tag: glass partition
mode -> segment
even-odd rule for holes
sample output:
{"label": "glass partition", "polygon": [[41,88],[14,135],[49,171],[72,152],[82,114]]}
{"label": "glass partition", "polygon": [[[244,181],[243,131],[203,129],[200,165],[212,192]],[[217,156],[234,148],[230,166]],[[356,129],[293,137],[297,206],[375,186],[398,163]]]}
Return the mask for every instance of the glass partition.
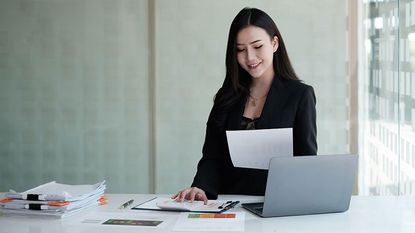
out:
{"label": "glass partition", "polygon": [[360,145],[359,150],[361,156],[360,167],[360,193],[372,195],[395,195],[415,193],[415,114],[414,110],[415,106],[414,98],[415,86],[413,79],[415,44],[415,5],[414,1],[364,1],[361,6],[361,34],[360,41],[362,45],[360,53],[360,62],[361,66],[359,84]]}

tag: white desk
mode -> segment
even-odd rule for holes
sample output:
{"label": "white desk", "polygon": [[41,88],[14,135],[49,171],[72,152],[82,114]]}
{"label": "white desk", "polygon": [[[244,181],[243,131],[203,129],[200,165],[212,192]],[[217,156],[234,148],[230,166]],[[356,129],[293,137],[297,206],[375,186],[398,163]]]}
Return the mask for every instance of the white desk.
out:
{"label": "white desk", "polygon": [[[303,232],[334,233],[415,233],[415,197],[372,196],[368,197],[364,196],[353,196],[349,211],[342,213],[300,216],[269,218],[260,218],[246,211],[240,207],[237,207],[231,211],[237,212],[242,211],[246,212],[245,219],[245,232],[257,233],[262,232],[292,233]],[[171,232],[179,213],[172,212],[127,210],[119,210],[118,207],[127,200],[135,199],[133,206],[156,195],[108,194],[109,202],[107,205],[101,206],[82,214],[62,219],[56,219],[41,217],[32,217],[0,215],[0,233],[63,233],[70,232],[78,233],[83,232],[87,233],[102,232],[115,232],[119,233],[128,232],[140,233],[141,232]],[[164,228],[146,228],[134,226],[111,226],[93,225],[85,223],[73,224],[93,213],[119,213],[122,212],[134,213],[136,215],[157,214],[170,219],[166,224]],[[220,198],[225,199],[236,197],[241,200],[251,200],[258,199],[257,197],[235,196],[220,196]]]}

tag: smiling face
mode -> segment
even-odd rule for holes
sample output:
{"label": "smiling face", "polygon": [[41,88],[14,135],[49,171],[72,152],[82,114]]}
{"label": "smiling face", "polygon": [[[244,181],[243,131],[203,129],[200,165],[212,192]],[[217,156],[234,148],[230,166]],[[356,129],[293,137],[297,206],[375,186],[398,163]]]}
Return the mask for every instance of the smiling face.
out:
{"label": "smiling face", "polygon": [[249,26],[245,28],[238,32],[236,41],[237,45],[237,60],[240,66],[250,74],[254,78],[273,78],[274,74],[273,61],[273,53],[277,51],[278,45],[278,37],[271,38],[269,34],[263,29],[259,27],[253,26]]}

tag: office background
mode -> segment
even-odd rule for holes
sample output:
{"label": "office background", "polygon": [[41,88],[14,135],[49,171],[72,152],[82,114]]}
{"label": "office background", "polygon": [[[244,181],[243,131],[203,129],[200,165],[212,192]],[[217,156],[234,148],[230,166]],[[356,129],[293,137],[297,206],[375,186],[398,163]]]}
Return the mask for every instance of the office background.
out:
{"label": "office background", "polygon": [[[230,23],[239,10],[248,5],[265,10],[276,22],[283,36],[291,59],[300,78],[315,88],[317,100],[319,154],[360,153],[359,194],[395,194],[414,193],[415,167],[414,131],[415,126],[413,101],[415,90],[409,58],[411,57],[409,43],[405,36],[410,32],[412,23],[405,26],[406,31],[399,31],[405,20],[398,21],[404,11],[411,21],[415,5],[410,1],[387,2],[340,0],[305,1],[273,0],[261,1],[139,0],[1,0],[0,5],[0,162],[0,191],[6,191],[10,188],[20,191],[51,180],[68,183],[91,183],[106,179],[110,193],[172,193],[190,185],[201,155],[206,121],[216,92],[222,83],[225,71],[225,50]],[[401,53],[408,53],[407,60],[395,60]],[[379,28],[379,18],[383,18],[383,27]],[[388,144],[395,145],[394,149],[387,150]],[[394,95],[393,103],[386,99]]]}

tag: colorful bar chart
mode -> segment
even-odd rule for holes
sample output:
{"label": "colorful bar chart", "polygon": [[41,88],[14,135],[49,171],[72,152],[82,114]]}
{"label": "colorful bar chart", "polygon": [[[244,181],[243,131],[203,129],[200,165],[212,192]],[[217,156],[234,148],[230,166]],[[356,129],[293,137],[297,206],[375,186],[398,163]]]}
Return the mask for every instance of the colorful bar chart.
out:
{"label": "colorful bar chart", "polygon": [[199,213],[188,214],[188,218],[210,218],[208,219],[215,218],[235,218],[236,216],[237,215],[233,213],[231,214],[213,214],[203,213],[197,214]]}

